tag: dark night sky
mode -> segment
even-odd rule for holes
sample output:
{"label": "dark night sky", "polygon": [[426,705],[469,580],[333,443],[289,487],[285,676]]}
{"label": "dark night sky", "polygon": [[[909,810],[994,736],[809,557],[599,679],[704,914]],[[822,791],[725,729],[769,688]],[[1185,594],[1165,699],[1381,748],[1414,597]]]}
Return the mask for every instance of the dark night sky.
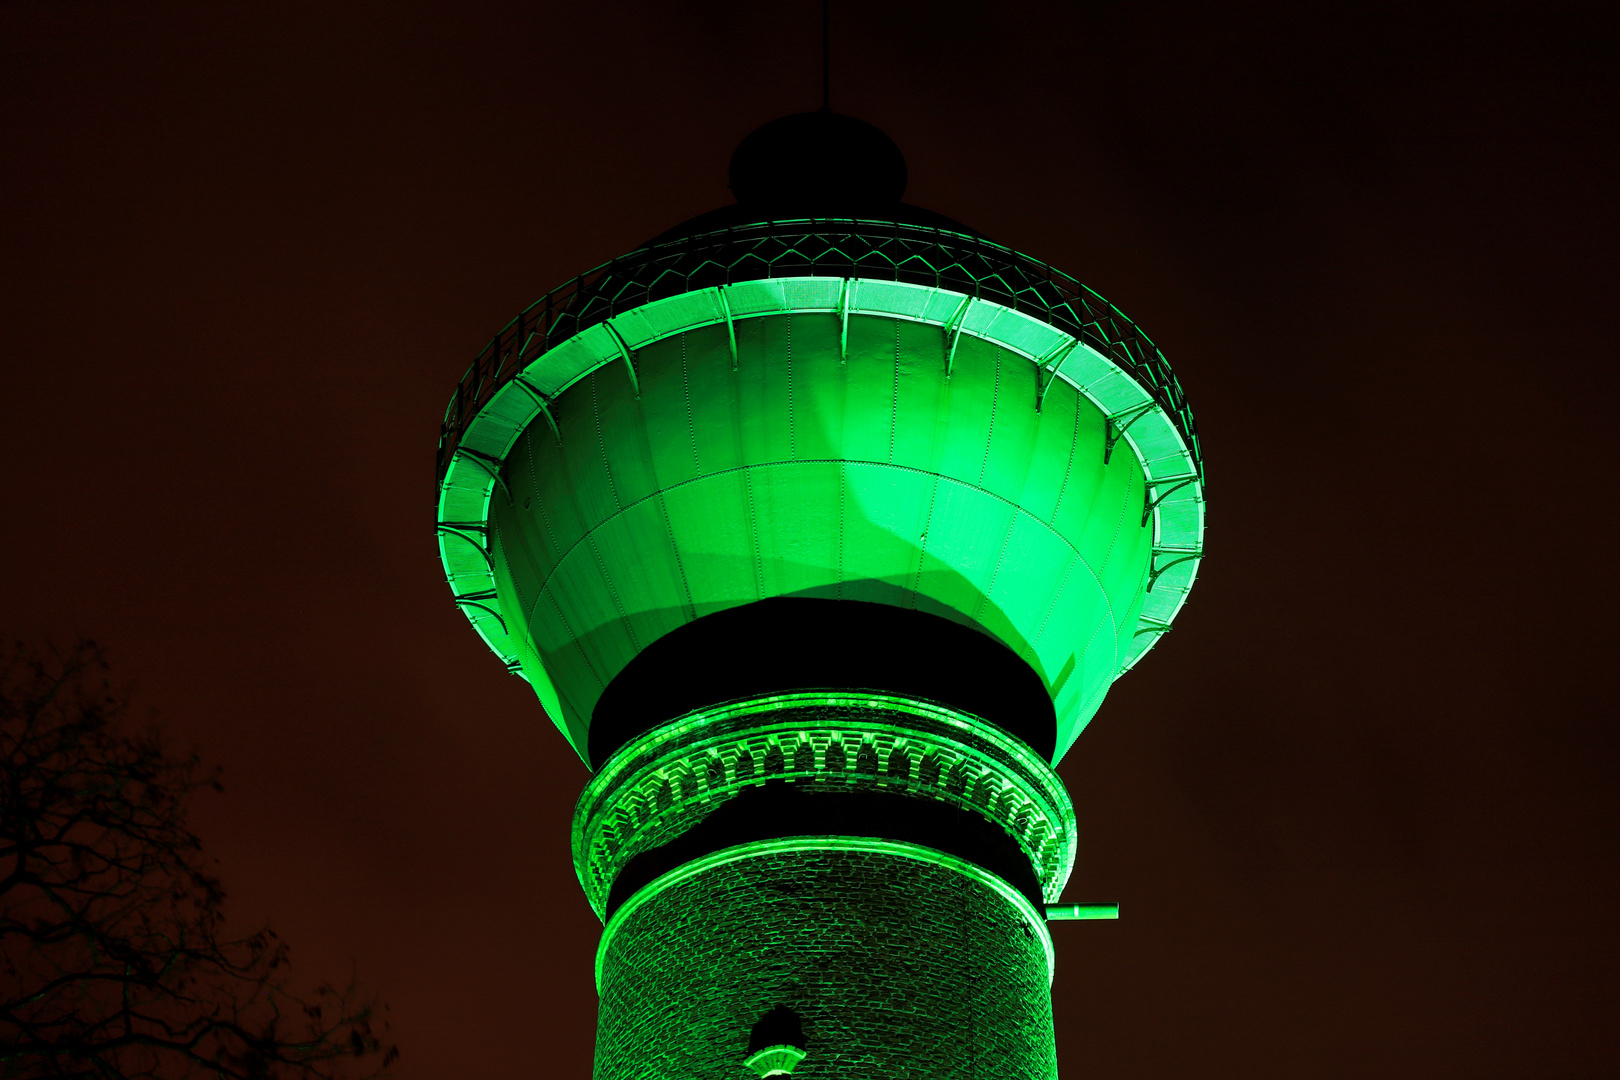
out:
{"label": "dark night sky", "polygon": [[[1177,630],[1115,690],[1062,768],[1082,818],[1074,898],[1122,900],[1122,922],[1056,926],[1059,1058],[1069,1078],[1610,1077],[1620,1056],[1615,698],[1606,676],[1614,605],[1617,32],[1613,6],[1274,5],[839,3],[833,103],[894,135],[911,162],[910,198],[1070,271],[1134,316],[1176,364],[1200,422],[1209,463],[1209,559]],[[0,5],[0,393],[6,461],[0,624],[12,635],[100,638],[172,731],[227,767],[228,794],[201,803],[196,823],[222,863],[239,929],[270,918],[309,977],[357,970],[392,1002],[405,1079],[588,1074],[595,1012],[590,963],[597,929],[568,863],[568,818],[585,774],[520,681],[505,676],[449,601],[431,535],[433,445],[444,403],[472,353],[524,304],[570,276],[724,201],[728,152],[757,123],[817,104],[817,4],[12,3]]]}

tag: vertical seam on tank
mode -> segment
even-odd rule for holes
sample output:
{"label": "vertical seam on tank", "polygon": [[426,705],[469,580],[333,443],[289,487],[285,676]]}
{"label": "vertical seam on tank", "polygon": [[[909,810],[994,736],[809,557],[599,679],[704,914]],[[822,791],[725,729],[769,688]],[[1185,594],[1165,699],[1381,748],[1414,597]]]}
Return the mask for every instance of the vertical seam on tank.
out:
{"label": "vertical seam on tank", "polygon": [[888,462],[893,465],[898,421],[898,403],[901,365],[900,352],[900,323],[895,319],[894,324],[894,364],[891,397],[891,420],[889,436]]}
{"label": "vertical seam on tank", "polygon": [[995,349],[995,359],[992,402],[989,419],[986,428],[984,451],[981,461],[981,468],[977,483],[977,487],[983,488],[994,431],[994,427],[999,400],[999,389],[1001,370],[1001,350],[999,346]]}
{"label": "vertical seam on tank", "polygon": [[[594,542],[594,533],[605,521],[624,513],[623,508],[598,520],[593,524],[581,501],[573,470],[564,470],[561,474],[566,494],[580,528],[580,534],[569,549],[569,554],[583,543],[591,551],[599,569],[602,569],[600,553]],[[542,586],[543,590],[547,588],[564,559],[559,559],[548,574]],[[590,380],[593,399],[593,411],[596,411],[596,398],[599,376],[593,375]],[[601,442],[599,414],[597,425],[599,445]],[[538,607],[538,596],[535,603]]]}
{"label": "vertical seam on tank", "polygon": [[[548,500],[539,497],[540,489],[533,449],[533,439],[528,437],[525,441],[531,469],[531,479],[538,504],[536,508],[551,543],[554,555],[533,601],[524,600],[520,595],[520,602],[525,612],[524,622],[531,626],[543,594],[550,598],[571,640],[594,677],[601,683],[600,677],[590,659],[584,652],[573,631],[571,624],[556,598],[548,593],[549,581],[567,554],[563,549],[558,538],[555,524],[549,513]],[[532,634],[529,633],[531,648],[533,648]],[[558,453],[563,452],[559,442]],[[538,657],[538,648],[533,649]]]}
{"label": "vertical seam on tank", "polygon": [[1065,589],[1074,567],[1079,557],[1077,553],[1071,551],[1071,556],[1064,574],[1057,587],[1052,594],[1037,633],[1030,643],[1032,650],[1043,638],[1058,601]]}
{"label": "vertical seam on tank", "polygon": [[[665,527],[666,535],[675,564],[685,602],[684,607],[685,621],[696,618],[695,605],[689,580],[685,572],[681,551],[674,532],[672,519],[665,494],[668,489],[660,486],[657,499],[659,514]],[[689,437],[694,461],[694,476],[702,475],[692,402],[689,372],[687,332],[680,333],[682,383]]]}
{"label": "vertical seam on tank", "polygon": [[689,580],[684,570],[684,562],[681,556],[680,548],[675,536],[671,517],[669,513],[664,491],[660,491],[658,501],[662,518],[666,529],[666,533],[675,562],[685,600],[686,618],[689,622],[697,617],[695,605]]}
{"label": "vertical seam on tank", "polygon": [[[571,623],[555,594],[547,590],[542,590],[542,596],[550,601],[569,637],[570,642],[578,653],[599,685],[604,688],[606,684],[591,658],[584,648],[577,634],[573,631]],[[536,596],[535,609],[539,605],[541,597]]]}
{"label": "vertical seam on tank", "polygon": [[[607,587],[619,617],[634,647],[639,651],[641,647],[638,636],[632,626],[616,585],[613,581],[596,539],[594,528],[586,533],[592,556],[596,560],[602,580]],[[593,379],[591,383],[596,435],[604,468],[617,512],[622,513],[623,507],[612,472],[606,447],[601,418],[598,379]]]}
{"label": "vertical seam on tank", "polygon": [[839,599],[843,599],[843,585],[845,578],[845,540],[846,472],[844,463],[840,461],[835,468],[838,482],[838,534],[835,596]]}
{"label": "vertical seam on tank", "polygon": [[1081,411],[1081,404],[1077,394],[1075,402],[1074,425],[1074,431],[1070,443],[1068,458],[1058,496],[1047,524],[1055,526],[1055,520],[1066,494],[1067,487],[1072,471],[1072,467],[1079,435],[1079,427]]}
{"label": "vertical seam on tank", "polygon": [[[1115,550],[1122,526],[1133,500],[1131,494],[1134,483],[1134,471],[1128,470],[1126,474],[1126,485],[1125,498],[1121,501],[1119,514],[1109,546],[1103,557],[1099,560],[1097,570],[1100,580]],[[1110,636],[1113,647],[1113,669],[1117,674],[1119,662],[1119,622],[1110,600],[1107,607],[1110,623],[1114,630]],[[1108,594],[1104,591],[1105,599]]]}
{"label": "vertical seam on tank", "polygon": [[990,603],[990,597],[993,591],[1005,558],[1018,518],[1016,510],[1010,518],[995,568],[976,609],[974,619],[978,622]]}
{"label": "vertical seam on tank", "polygon": [[537,495],[539,488],[537,474],[533,450],[533,438],[524,438],[526,455],[531,471],[531,487]]}
{"label": "vertical seam on tank", "polygon": [[[1083,656],[1089,649],[1103,625],[1103,621],[1099,620],[1091,635],[1087,640],[1086,645],[1077,652],[1076,656]],[[1114,660],[1110,670],[1117,675],[1118,663],[1117,626],[1110,636],[1113,647]],[[1109,617],[1106,621],[1111,625],[1116,624],[1110,608]],[[1105,683],[1102,689],[1106,690],[1108,684]]]}
{"label": "vertical seam on tank", "polygon": [[617,510],[622,510],[623,507],[611,469],[603,433],[598,389],[599,379],[592,379],[591,383],[596,436],[609,486]]}
{"label": "vertical seam on tank", "polygon": [[[540,497],[540,488],[533,450],[533,439],[528,437],[525,441],[531,468],[531,482],[534,489],[538,512],[544,525],[553,550],[553,558],[547,574],[560,563],[565,554],[556,533],[555,525],[548,512],[548,500]],[[559,444],[558,453],[562,452]]]}
{"label": "vertical seam on tank", "polygon": [[792,461],[799,461],[799,433],[795,427],[794,404],[794,317],[791,312],[787,318],[787,458]]}
{"label": "vertical seam on tank", "polygon": [[761,546],[759,540],[758,518],[752,481],[752,470],[745,468],[743,472],[748,504],[749,532],[757,599],[764,599],[764,589]]}
{"label": "vertical seam on tank", "polygon": [[928,536],[930,530],[941,477],[936,473],[932,477],[928,507],[922,533],[918,545],[918,560],[911,592],[910,607],[916,610],[921,578],[926,556]]}
{"label": "vertical seam on tank", "polygon": [[[1002,361],[1001,348],[996,348],[992,401],[989,420],[986,427],[985,443],[977,485],[982,491],[993,439],[995,421],[999,402],[999,390]],[[998,559],[997,565],[975,612],[974,619],[978,621],[989,603],[989,592],[993,588],[995,577],[999,575],[1001,559]],[[1015,512],[1010,519],[1001,550],[1001,558],[1003,558],[1017,517]]]}
{"label": "vertical seam on tank", "polygon": [[1121,527],[1126,515],[1126,510],[1132,503],[1131,494],[1134,477],[1132,471],[1127,471],[1125,497],[1122,501],[1114,532],[1111,538],[1110,544],[1099,564],[1099,571],[1105,568],[1116,546]]}
{"label": "vertical seam on tank", "polygon": [[695,475],[702,475],[701,464],[696,433],[688,366],[687,333],[683,331],[680,336],[683,390],[688,424],[689,437],[694,460]]}
{"label": "vertical seam on tank", "polygon": [[594,529],[586,535],[588,543],[601,575],[601,579],[607,587],[620,620],[624,625],[634,647],[639,651],[641,647],[638,636],[635,632],[616,586],[613,581],[595,538]]}
{"label": "vertical seam on tank", "polygon": [[[502,536],[502,532],[498,518],[490,514],[487,545],[491,563],[491,588],[498,590],[498,577],[494,571],[495,557],[495,546]],[[527,607],[528,602],[524,595],[523,588],[516,575],[511,573],[508,564],[508,572],[520,612]],[[532,441],[525,441],[525,448],[531,470],[531,489],[535,489]],[[509,458],[503,467],[515,478],[515,470]],[[514,509],[514,514],[521,512],[516,509],[515,499],[507,504]],[[528,502],[524,507],[526,511],[535,499],[532,493]],[[512,628],[507,627],[508,638],[513,636]]]}
{"label": "vertical seam on tank", "polygon": [[928,473],[932,476],[928,506],[922,531],[918,544],[917,568],[914,575],[910,605],[916,611],[921,587],[921,578],[926,562],[928,538],[932,530],[932,519],[940,486],[941,461],[946,441],[941,435],[950,428],[950,412],[952,393],[952,380],[947,377],[940,392],[935,398],[934,430],[930,440]]}

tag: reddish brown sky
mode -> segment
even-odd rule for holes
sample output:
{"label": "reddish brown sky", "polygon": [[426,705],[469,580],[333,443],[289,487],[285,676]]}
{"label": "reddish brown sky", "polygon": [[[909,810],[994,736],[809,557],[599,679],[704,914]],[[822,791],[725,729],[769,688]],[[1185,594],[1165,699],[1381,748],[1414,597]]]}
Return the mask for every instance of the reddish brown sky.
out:
{"label": "reddish brown sky", "polygon": [[[1615,698],[1608,680],[1614,583],[1617,39],[1613,10],[1352,5],[964,4],[839,4],[834,103],[889,130],[910,157],[911,198],[1070,270],[1138,319],[1175,362],[1197,411],[1209,461],[1209,560],[1178,629],[1114,692],[1063,768],[1083,820],[1074,897],[1122,900],[1122,922],[1057,926],[1059,1051],[1070,1078],[1577,1078],[1612,1074],[1619,1047]],[[433,450],[441,408],[468,359],[518,308],[566,278],[727,199],[723,165],[737,139],[763,120],[817,104],[816,4],[136,3],[14,1],[0,6],[0,392],[6,461],[0,619],[9,634],[99,637],[178,736],[197,740],[228,769],[229,793],[200,805],[198,824],[223,864],[238,926],[273,920],[309,976],[357,969],[392,1001],[405,1079],[588,1074],[595,1010],[590,961],[597,929],[569,867],[567,821],[584,773],[519,680],[505,676],[449,601],[431,534]]]}

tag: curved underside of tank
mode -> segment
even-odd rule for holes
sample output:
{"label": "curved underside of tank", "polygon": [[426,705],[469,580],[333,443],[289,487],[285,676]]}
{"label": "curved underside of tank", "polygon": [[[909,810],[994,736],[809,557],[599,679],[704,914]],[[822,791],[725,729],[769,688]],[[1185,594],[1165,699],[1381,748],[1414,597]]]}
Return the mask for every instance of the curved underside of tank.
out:
{"label": "curved underside of tank", "polygon": [[593,710],[607,685],[649,644],[704,615],[779,596],[858,600],[916,609],[977,629],[1012,650],[1039,676],[1055,704],[1057,757],[1073,742],[1132,653],[1154,551],[1154,525],[1145,519],[1144,465],[1128,439],[1108,447],[1106,414],[1077,388],[995,341],[896,316],[788,310],[667,334],[624,349],[623,361],[596,367],[549,401],[550,422],[530,423],[505,455],[487,517],[494,590],[512,651],[548,712],[583,757]]}

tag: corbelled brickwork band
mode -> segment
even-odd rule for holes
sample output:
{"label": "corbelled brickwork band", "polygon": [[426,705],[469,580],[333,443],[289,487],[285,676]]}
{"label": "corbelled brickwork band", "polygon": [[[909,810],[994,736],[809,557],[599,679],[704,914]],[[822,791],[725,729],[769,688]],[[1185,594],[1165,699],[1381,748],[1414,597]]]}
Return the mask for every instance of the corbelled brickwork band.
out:
{"label": "corbelled brickwork band", "polygon": [[911,845],[836,837],[798,837],[715,853],[666,875],[642,890],[609,921],[598,956],[599,1012],[595,1080],[736,1080],[753,1075],[745,1068],[751,1030],[768,1012],[785,1006],[802,1021],[805,1055],[793,1071],[794,1080],[905,1078],[920,1080],[1049,1080],[1057,1075],[1050,995],[1050,941],[1039,915],[1019,893],[968,863]]}
{"label": "corbelled brickwork band", "polygon": [[581,883],[597,914],[605,916],[614,879],[633,857],[675,839],[747,788],[780,779],[804,785],[905,794],[971,810],[1002,827],[1027,855],[1047,900],[1057,900],[1072,868],[1076,848],[1075,819],[1069,797],[1052,768],[1024,744],[981,719],[934,704],[887,695],[853,692],[804,692],[774,696],[703,710],[651,731],[617,752],[582,794],[574,819],[573,852]]}

